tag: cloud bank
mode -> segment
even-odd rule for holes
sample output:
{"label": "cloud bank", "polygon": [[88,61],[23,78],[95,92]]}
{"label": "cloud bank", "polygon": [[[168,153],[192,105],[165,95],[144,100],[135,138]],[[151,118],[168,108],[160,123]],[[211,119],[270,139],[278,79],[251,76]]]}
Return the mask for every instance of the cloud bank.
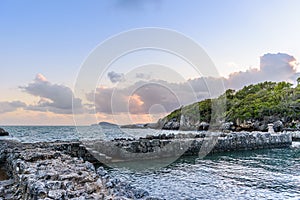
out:
{"label": "cloud bank", "polygon": [[[40,98],[40,100],[37,104],[29,105],[25,108],[28,110],[40,111],[45,112],[51,112],[59,114],[72,114],[72,110],[73,106],[78,110],[83,110],[82,100],[77,98],[73,98],[73,93],[71,89],[63,85],[53,84],[48,81],[42,74],[38,74],[32,83],[31,83],[26,86],[20,87],[23,91],[27,93]],[[73,99],[73,104],[71,103]]]}
{"label": "cloud bank", "polygon": [[258,83],[264,81],[291,81],[289,82],[295,81],[296,77],[300,75],[300,74],[296,72],[295,65],[296,59],[288,54],[278,53],[276,54],[267,54],[263,55],[260,59],[260,69],[251,69],[244,72],[240,72],[232,73],[229,78],[225,80],[225,84],[227,88],[239,89],[246,85]]}
{"label": "cloud bank", "polygon": [[[295,81],[300,74],[296,72],[295,66],[296,58],[287,54],[280,53],[276,54],[265,54],[260,59],[260,69],[250,69],[244,72],[240,72],[232,73],[227,79],[225,78],[202,77],[194,79],[181,83],[171,83],[161,80],[141,80],[141,78],[150,77],[148,74],[137,74],[136,77],[138,80],[135,84],[125,88],[106,88],[102,87],[97,89],[95,93],[93,92],[87,94],[87,99],[93,103],[95,99],[96,111],[100,113],[111,114],[125,113],[136,114],[148,114],[152,107],[156,105],[160,105],[164,108],[163,112],[170,112],[182,105],[190,104],[197,101],[218,96],[222,94],[224,90],[229,88],[234,89],[240,89],[246,85],[253,84],[265,81],[273,81],[277,82],[282,81]],[[119,76],[114,72],[112,77],[116,77],[115,83],[122,76]]]}
{"label": "cloud bank", "polygon": [[42,74],[38,74],[32,82],[25,86],[20,87],[22,91],[39,98],[38,102],[27,105],[20,101],[9,101],[0,102],[0,113],[6,113],[15,111],[19,109],[44,112],[50,112],[56,114],[72,114],[73,105],[77,113],[92,113],[95,104],[96,112],[100,114],[118,114],[127,113],[136,115],[168,113],[181,106],[193,103],[208,98],[216,97],[223,93],[226,88],[239,89],[246,85],[252,84],[265,81],[295,81],[300,75],[296,70],[296,58],[287,54],[280,53],[276,54],[265,54],[260,59],[260,69],[250,69],[246,71],[233,73],[227,78],[202,77],[181,82],[175,82],[171,83],[163,80],[155,80],[151,74],[143,73],[139,73],[135,75],[134,80],[129,80],[135,83],[127,86],[126,87],[124,74],[118,73],[112,71],[107,74],[111,82],[117,85],[114,87],[100,87],[86,94],[86,99],[75,98],[71,89],[63,85],[50,83]]}
{"label": "cloud bank", "polygon": [[1,113],[6,113],[15,111],[20,108],[25,108],[26,106],[26,104],[20,101],[14,101],[10,102],[0,102],[0,113],[3,114]]}

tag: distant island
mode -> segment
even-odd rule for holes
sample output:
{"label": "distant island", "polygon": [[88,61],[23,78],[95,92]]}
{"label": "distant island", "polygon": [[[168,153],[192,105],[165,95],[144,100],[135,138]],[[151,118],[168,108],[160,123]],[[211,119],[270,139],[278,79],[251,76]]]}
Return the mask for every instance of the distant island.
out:
{"label": "distant island", "polygon": [[[287,82],[271,82],[267,81],[262,83],[254,84],[249,85],[238,91],[230,89],[226,90],[226,92],[217,98],[213,99],[206,99],[180,108],[175,110],[165,117],[157,121],[159,122],[152,124],[120,126],[126,128],[152,128],[174,130],[196,130],[198,131],[212,129],[234,131],[268,131],[268,124],[272,123],[276,132],[284,130],[300,130],[300,78],[297,78],[298,83],[296,87]],[[213,113],[212,108],[219,103],[220,104],[224,103],[224,108],[221,113]]]}
{"label": "distant island", "polygon": [[97,124],[93,124],[90,126],[94,126],[109,127],[119,127],[119,125],[113,123],[105,122],[100,122]]}

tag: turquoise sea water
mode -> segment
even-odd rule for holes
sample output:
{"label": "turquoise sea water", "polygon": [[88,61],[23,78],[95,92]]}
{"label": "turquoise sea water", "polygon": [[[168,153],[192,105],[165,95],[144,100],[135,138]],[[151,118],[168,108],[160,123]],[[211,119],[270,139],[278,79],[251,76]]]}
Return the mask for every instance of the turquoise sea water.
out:
{"label": "turquoise sea water", "polygon": [[[184,157],[169,165],[162,168],[133,171],[127,168],[110,168],[111,176],[126,180],[130,182],[137,187],[146,189],[151,195],[167,199],[300,199],[300,142],[294,142],[292,147],[288,148],[225,153],[208,156],[203,159],[195,157]],[[93,127],[69,127],[3,127],[11,134],[10,139],[13,138],[22,142],[34,142],[64,140],[93,139],[110,139],[118,137],[135,137],[144,136],[148,134],[157,134],[162,133],[157,131],[140,129],[131,130],[103,129],[97,126]],[[78,129],[80,134],[76,133]],[[167,134],[171,131],[165,131]]]}

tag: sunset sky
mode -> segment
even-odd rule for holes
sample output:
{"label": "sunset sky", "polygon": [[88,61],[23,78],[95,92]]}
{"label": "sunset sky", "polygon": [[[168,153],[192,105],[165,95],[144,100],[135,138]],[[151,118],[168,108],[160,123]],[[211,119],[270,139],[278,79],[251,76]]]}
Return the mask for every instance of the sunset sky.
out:
{"label": "sunset sky", "polygon": [[[109,121],[124,124],[129,123],[152,122],[181,105],[210,97],[207,90],[207,82],[213,85],[217,82],[222,82],[225,88],[238,89],[245,85],[266,80],[295,82],[300,70],[298,62],[300,58],[300,0],[223,0],[201,1],[146,0],[72,1],[44,0],[46,1],[30,0],[19,1],[11,0],[0,0],[0,7],[0,93],[0,125],[75,125],[86,125],[100,121]],[[99,80],[94,90],[85,92],[85,97],[74,96],[74,86],[82,65],[96,47],[107,39],[122,32],[142,27],[153,27],[164,28],[176,31],[192,39],[202,47],[215,64],[219,77],[202,77],[191,70],[190,66],[179,58],[162,52],[146,51],[126,56],[112,65]],[[74,123],[72,107],[79,111]],[[161,58],[167,67],[160,65]],[[150,60],[143,64],[139,61]],[[177,73],[170,74],[170,66],[172,71]]]}

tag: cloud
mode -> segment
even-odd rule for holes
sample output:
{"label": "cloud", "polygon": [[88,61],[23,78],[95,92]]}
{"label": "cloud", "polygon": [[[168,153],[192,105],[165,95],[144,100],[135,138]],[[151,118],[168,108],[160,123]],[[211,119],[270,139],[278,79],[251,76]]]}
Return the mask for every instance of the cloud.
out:
{"label": "cloud", "polygon": [[8,102],[0,102],[0,113],[3,114],[1,113],[6,113],[15,111],[20,108],[25,108],[26,106],[26,104],[20,101],[14,101],[10,102],[6,101]]}
{"label": "cloud", "polygon": [[55,84],[48,81],[42,74],[38,74],[33,81],[27,85],[20,88],[25,92],[34,96],[39,97],[39,101],[34,104],[28,105],[20,101],[6,102],[0,102],[0,113],[11,112],[21,108],[33,111],[51,112],[55,114],[72,114],[72,99],[77,113],[92,113],[94,102],[97,113],[106,115],[115,114],[131,114],[135,116],[141,115],[169,113],[183,105],[185,105],[208,98],[216,97],[223,93],[226,88],[239,89],[246,85],[264,81],[295,81],[300,74],[296,72],[295,66],[296,60],[294,57],[287,54],[277,53],[279,54],[266,54],[262,56],[259,69],[250,69],[246,71],[233,73],[227,78],[222,77],[218,78],[208,77],[201,77],[180,82],[169,82],[162,80],[156,80],[152,77],[142,72],[134,75],[132,79],[127,83],[123,73],[109,72],[108,76],[113,83],[117,83],[115,87],[100,87],[86,95],[87,102],[82,103],[82,100],[78,98],[73,98],[73,93],[71,89],[63,85]]}
{"label": "cloud", "polygon": [[117,73],[113,71],[112,71],[107,74],[111,82],[114,83],[120,82],[125,80],[124,76],[125,75],[121,73]]}
{"label": "cloud", "polygon": [[[202,78],[195,80],[190,80],[184,83],[171,83],[161,80],[138,81],[129,87],[121,88],[116,87],[112,88],[107,88],[103,87],[97,88],[95,93],[91,92],[87,94],[87,99],[91,102],[95,102],[96,110],[97,112],[109,114],[125,113],[136,114],[147,114],[151,111],[156,113],[163,112],[170,112],[179,107],[188,104],[207,98],[211,97],[207,85],[209,81],[214,84],[218,84],[221,82],[216,80],[216,82]],[[153,107],[159,105],[164,109],[152,109]]]}
{"label": "cloud", "polygon": [[246,85],[266,81],[290,81],[295,80],[297,75],[294,64],[296,61],[294,57],[287,54],[277,53],[279,54],[266,54],[261,57],[260,69],[250,69],[244,72],[237,72],[230,75],[227,79],[223,77],[218,78],[208,77],[202,77],[185,81],[180,83],[171,83],[161,80],[140,80],[145,77],[144,74],[136,74],[136,82],[133,84],[126,87],[117,87],[107,88],[103,87],[96,89],[95,95],[94,92],[87,94],[87,99],[91,102],[95,102],[97,112],[101,113],[110,114],[126,113],[135,114],[145,114],[149,113],[153,106],[159,105],[164,108],[154,112],[170,112],[182,105],[185,105],[208,98],[216,97],[222,94],[227,88],[239,89]]}
{"label": "cloud", "polygon": [[[20,87],[23,91],[36,97],[40,97],[40,101],[36,104],[27,106],[26,109],[30,110],[46,112],[51,112],[59,114],[71,114],[73,106],[77,110],[83,110],[83,106],[80,99],[76,98],[73,98],[73,93],[71,89],[63,85],[53,84],[48,81],[42,74],[38,74],[33,82],[24,87]],[[72,103],[73,100],[73,105]]]}
{"label": "cloud", "polygon": [[227,87],[237,89],[241,88],[246,85],[252,84],[264,81],[294,81],[295,77],[299,75],[296,71],[294,64],[297,61],[294,57],[287,54],[282,53],[272,54],[268,53],[260,57],[260,69],[250,69],[244,72],[238,72],[230,74],[226,82]]}

